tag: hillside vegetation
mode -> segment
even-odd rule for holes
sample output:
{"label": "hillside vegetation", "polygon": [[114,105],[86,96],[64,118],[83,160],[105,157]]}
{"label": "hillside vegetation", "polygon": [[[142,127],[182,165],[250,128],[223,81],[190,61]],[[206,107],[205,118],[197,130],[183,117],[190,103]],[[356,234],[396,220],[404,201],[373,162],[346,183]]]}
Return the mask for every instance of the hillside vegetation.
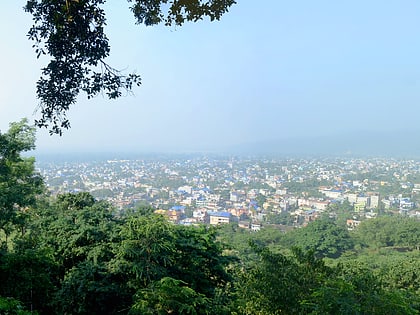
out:
{"label": "hillside vegetation", "polygon": [[266,227],[257,233],[244,230],[233,224],[216,227],[204,225],[187,227],[170,223],[164,216],[156,215],[151,207],[143,206],[121,214],[107,202],[97,200],[86,192],[53,196],[47,195],[42,179],[34,170],[34,160],[20,155],[34,147],[34,130],[23,121],[12,125],[8,132],[0,135],[0,222],[1,240],[0,263],[0,313],[7,314],[244,314],[418,314],[420,310],[420,222],[414,218],[396,217],[383,217],[364,221],[353,231],[348,231],[345,225],[328,217],[313,222],[304,227],[285,232],[273,227]]}

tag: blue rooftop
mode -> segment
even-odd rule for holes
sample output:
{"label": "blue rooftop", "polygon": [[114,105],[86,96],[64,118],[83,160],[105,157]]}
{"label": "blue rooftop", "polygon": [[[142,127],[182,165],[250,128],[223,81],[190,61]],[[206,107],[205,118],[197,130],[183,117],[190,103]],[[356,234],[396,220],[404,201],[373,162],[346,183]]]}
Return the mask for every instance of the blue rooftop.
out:
{"label": "blue rooftop", "polygon": [[183,211],[185,210],[185,206],[181,206],[177,205],[170,208],[172,209],[169,210],[178,211]]}
{"label": "blue rooftop", "polygon": [[231,215],[231,213],[230,212],[220,211],[217,211],[213,212],[209,212],[207,213],[211,216],[228,217],[228,219]]}

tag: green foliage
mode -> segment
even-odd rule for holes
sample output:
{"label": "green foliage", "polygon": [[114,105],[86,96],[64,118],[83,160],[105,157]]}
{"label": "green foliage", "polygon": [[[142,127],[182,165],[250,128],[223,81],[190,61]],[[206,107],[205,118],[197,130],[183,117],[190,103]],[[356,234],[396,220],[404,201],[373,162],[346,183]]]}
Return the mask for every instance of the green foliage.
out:
{"label": "green foliage", "polygon": [[294,256],[287,256],[280,253],[273,253],[265,247],[260,247],[252,245],[259,257],[257,261],[242,272],[239,276],[237,285],[238,289],[238,297],[240,304],[238,308],[240,314],[299,314],[301,310],[300,301],[304,300],[312,289],[318,286],[321,278],[329,270],[324,265],[322,261],[314,257],[313,252],[304,253],[296,249]]}
{"label": "green foliage", "polygon": [[364,220],[357,229],[356,232],[360,242],[366,246],[377,248],[391,246],[406,247],[420,249],[420,221],[414,218],[400,217],[392,217],[389,216],[385,217],[379,217],[374,220]]}
{"label": "green foliage", "polygon": [[[204,227],[200,228],[177,226],[167,221],[165,217],[158,215],[141,215],[135,213],[127,218],[121,230],[121,242],[116,248],[115,258],[110,261],[109,266],[112,273],[124,280],[132,290],[136,292],[136,302],[131,312],[143,313],[150,313],[155,306],[159,309],[158,315],[165,310],[174,309],[193,314],[202,314],[202,305],[205,301],[206,307],[215,310],[213,314],[220,314],[229,302],[227,298],[221,298],[219,292],[231,281],[231,277],[227,271],[228,266],[233,262],[232,257],[223,254],[223,247],[216,239],[216,230]],[[171,285],[174,290],[168,298]],[[168,301],[162,302],[167,297]],[[192,299],[188,302],[188,297]]]}
{"label": "green foliage", "polygon": [[[41,77],[37,83],[37,96],[40,101],[41,118],[36,121],[36,126],[50,128],[50,133],[62,134],[62,130],[70,127],[70,123],[66,116],[66,112],[75,103],[80,92],[85,92],[89,99],[103,92],[109,99],[115,99],[123,95],[123,91],[131,92],[133,85],[141,85],[140,76],[133,73],[125,75],[104,62],[110,53],[110,47],[108,39],[105,33],[106,15],[103,6],[106,0],[27,0],[25,10],[31,14],[34,22],[28,33],[28,38],[34,42],[34,48],[38,58],[42,55],[49,55],[51,59],[47,66],[43,68]],[[236,2],[232,0],[213,0],[204,2],[195,0],[179,1],[155,0],[150,1],[136,0],[130,0],[133,4],[131,8],[138,23],[153,25],[163,22],[167,25],[180,25],[187,21],[197,21],[207,16],[212,20],[217,20]],[[162,10],[168,10],[166,17]]]}
{"label": "green foliage", "polygon": [[271,213],[266,216],[266,218],[265,218],[268,223],[275,224],[287,225],[292,226],[294,221],[294,217],[289,214],[291,213],[286,212],[283,212],[279,213]]}
{"label": "green foliage", "polygon": [[359,264],[350,263],[333,267],[327,267],[322,260],[315,257],[313,252],[304,252],[294,249],[291,256],[272,253],[266,248],[254,247],[259,257],[258,261],[242,271],[237,281],[238,307],[239,314],[379,314],[415,314],[419,313],[412,305],[415,299],[411,296],[404,295],[402,291],[383,288],[379,279],[371,273],[371,269]]}
{"label": "green foliage", "polygon": [[136,209],[134,211],[140,215],[150,215],[154,213],[155,209],[149,204],[139,204],[141,205],[137,205]]}
{"label": "green foliage", "polygon": [[114,263],[117,271],[121,272],[129,278],[128,282],[133,287],[137,289],[143,287],[165,276],[167,268],[173,261],[173,254],[175,250],[173,239],[173,230],[169,222],[162,216],[133,216],[128,218],[121,231],[121,236],[122,240],[120,245],[117,249],[116,259]]}
{"label": "green foliage", "polygon": [[61,314],[117,314],[123,311],[131,302],[131,292],[103,266],[87,261],[79,264],[68,271],[65,276],[61,284],[60,288],[54,296],[54,302],[55,312]]}
{"label": "green foliage", "polygon": [[308,194],[308,196],[319,197],[324,197],[322,196],[324,195],[319,192],[319,186],[327,186],[330,184],[329,182],[324,180],[320,181],[316,179],[308,179],[303,182],[299,182],[292,180],[289,181],[282,184],[282,186],[288,190],[290,192],[292,192],[296,194]]}
{"label": "green foliage", "polygon": [[398,289],[409,290],[414,292],[420,295],[420,274],[419,259],[402,256],[397,259],[387,260],[385,265],[379,273],[383,283],[388,287],[394,289]]}
{"label": "green foliage", "polygon": [[57,275],[57,266],[50,258],[40,251],[32,250],[24,250],[14,253],[6,253],[0,256],[0,296],[10,296],[15,298],[22,302],[28,309],[35,309],[43,313],[47,313],[51,312],[50,306],[52,295],[55,289],[54,279]]}
{"label": "green foliage", "polygon": [[306,314],[360,314],[360,310],[358,304],[358,302],[351,285],[343,280],[334,278],[332,279],[327,279],[322,286],[313,290],[309,297],[301,302],[302,307],[305,311]]}
{"label": "green foliage", "polygon": [[[14,231],[9,249],[0,251],[0,314],[28,314],[24,309],[32,309],[45,314],[261,314],[418,314],[420,309],[419,238],[419,220],[399,217],[382,217],[363,222],[356,231],[349,233],[345,227],[327,218],[322,218],[302,228],[286,232],[272,226],[265,226],[259,233],[241,229],[235,224],[214,228],[206,226],[190,227],[174,225],[163,216],[155,215],[151,206],[143,206],[116,216],[115,209],[105,202],[95,200],[89,193],[67,194],[49,198],[39,198],[43,188],[42,183],[26,190],[18,185],[26,183],[23,174],[36,177],[32,160],[23,168],[20,153],[32,147],[31,127],[26,129],[24,121],[0,137],[3,188],[10,184],[11,189],[0,195],[3,211],[3,231]],[[353,248],[358,241],[358,252]],[[22,227],[17,234],[16,226]],[[30,209],[24,213],[22,207]]]}
{"label": "green foliage", "polygon": [[25,310],[19,301],[13,298],[5,298],[0,296],[0,313],[6,315],[26,315],[37,314],[32,312]]}
{"label": "green foliage", "polygon": [[35,129],[29,126],[25,118],[18,123],[11,123],[8,132],[0,135],[0,227],[6,235],[6,240],[16,226],[23,227],[25,223],[25,218],[24,211],[29,207],[35,204],[36,199],[44,190],[43,180],[40,175],[35,172],[34,164],[35,160],[32,158],[25,158],[21,156],[21,153],[34,149],[35,145]]}
{"label": "green foliage", "polygon": [[339,278],[326,279],[325,283],[314,291],[308,299],[302,302],[303,314],[311,314],[315,315],[328,314],[375,314],[379,315],[386,314],[397,314],[402,315],[407,314],[419,314],[410,304],[410,301],[399,293],[382,290],[375,291],[364,288],[359,288],[354,286],[348,282]]}
{"label": "green foliage", "polygon": [[63,272],[70,269],[79,263],[87,260],[96,263],[107,261],[111,257],[111,253],[114,241],[118,238],[118,232],[119,222],[113,214],[113,209],[108,203],[95,201],[92,196],[86,193],[80,193],[75,195],[69,194],[58,196],[56,201],[46,209],[39,210],[33,223],[31,228],[30,235],[40,245],[50,251],[56,262],[63,268]]}
{"label": "green foliage", "polygon": [[189,314],[193,315],[200,314],[209,314],[210,312],[205,310],[207,309],[209,304],[209,299],[205,297],[205,295],[198,293],[189,287],[185,282],[168,277],[165,277],[160,280],[153,283],[146,289],[141,290],[137,295],[136,301],[128,314],[148,314],[152,315],[169,314],[173,313],[178,314]]}
{"label": "green foliage", "polygon": [[223,255],[223,248],[216,239],[216,231],[212,229],[176,226],[168,222],[163,216],[155,215],[148,216],[132,216],[128,218],[121,230],[121,243],[116,250],[116,257],[111,263],[114,272],[123,274],[130,286],[137,290],[143,289],[165,277],[170,277],[184,282],[193,290],[210,298],[214,298],[218,289],[227,284],[231,279],[226,270],[227,266],[233,261],[231,257]]}
{"label": "green foliage", "polygon": [[306,227],[294,230],[294,231],[287,234],[284,243],[289,246],[294,246],[299,247],[306,251],[311,249],[315,250],[316,255],[320,257],[326,257],[337,258],[344,252],[353,248],[353,240],[344,226],[336,224],[333,220],[327,218],[323,218],[310,223]]}
{"label": "green foliage", "polygon": [[230,251],[240,258],[240,260],[247,261],[255,258],[255,251],[249,246],[249,242],[251,241],[260,246],[265,246],[274,252],[280,252],[285,249],[282,245],[282,240],[285,236],[285,232],[274,226],[267,225],[261,230],[257,232],[253,232],[249,229],[239,228],[237,224],[234,223],[222,226],[218,228],[219,237],[224,243],[229,244]]}
{"label": "green foliage", "polygon": [[[372,273],[371,269],[365,265],[355,262],[347,262],[349,263],[339,265],[336,269],[336,280],[343,281],[347,284],[348,291],[340,292],[348,297],[342,301],[354,300],[353,308],[347,309],[344,314],[385,314],[389,313],[394,314],[414,314],[418,313],[411,307],[409,300],[404,297],[401,293],[396,290],[388,290],[382,287],[380,279]],[[327,305],[331,306],[338,301],[329,301]],[[328,296],[324,296],[329,300]]]}
{"label": "green foliage", "polygon": [[73,103],[74,104],[80,91],[86,92],[88,99],[103,91],[111,99],[116,98],[122,95],[121,89],[131,90],[133,84],[140,85],[140,78],[137,74],[122,75],[118,70],[114,69],[104,62],[105,58],[109,56],[110,48],[104,29],[106,22],[105,12],[101,7],[105,1],[101,0],[82,1],[72,0],[58,0],[54,1],[38,0],[28,0],[24,9],[33,16],[34,24],[29,31],[28,37],[35,42],[34,47],[38,58],[43,54],[51,55],[51,60],[47,66],[42,69],[42,75],[37,84],[37,95],[40,100],[41,119],[37,120],[36,124],[40,127],[49,127],[52,123],[51,133],[62,134],[62,128],[69,128],[70,125],[65,113]]}
{"label": "green foliage", "polygon": [[62,194],[57,196],[56,207],[63,211],[80,210],[84,209],[86,207],[90,207],[94,205],[95,204],[95,200],[93,196],[86,192],[80,192],[82,193],[73,194],[69,193],[65,194]]}
{"label": "green foliage", "polygon": [[176,249],[176,253],[173,260],[174,262],[169,269],[171,276],[184,281],[195,291],[203,294],[208,297],[214,298],[218,288],[222,288],[228,284],[232,279],[231,275],[227,272],[227,267],[235,261],[233,257],[223,254],[224,246],[216,240],[217,233],[216,229],[204,227],[194,228],[180,226],[176,226],[174,230],[174,238]]}
{"label": "green foliage", "polygon": [[[139,24],[152,25],[158,24],[164,22],[167,27],[174,24],[180,26],[185,22],[190,21],[196,22],[204,17],[209,17],[211,21],[220,19],[223,14],[227,12],[230,6],[237,2],[234,0],[196,1],[197,0],[180,1],[175,1],[155,0],[151,1],[135,0],[129,0],[129,2],[135,2],[131,8]],[[167,10],[167,14],[166,17],[163,10]],[[169,8],[163,4],[169,3]]]}
{"label": "green foliage", "polygon": [[352,204],[347,200],[349,199],[345,199],[343,202],[339,203],[332,203],[328,205],[327,209],[328,213],[337,215],[336,216],[336,221],[338,224],[345,225],[347,220],[352,218],[354,214],[354,208]]}

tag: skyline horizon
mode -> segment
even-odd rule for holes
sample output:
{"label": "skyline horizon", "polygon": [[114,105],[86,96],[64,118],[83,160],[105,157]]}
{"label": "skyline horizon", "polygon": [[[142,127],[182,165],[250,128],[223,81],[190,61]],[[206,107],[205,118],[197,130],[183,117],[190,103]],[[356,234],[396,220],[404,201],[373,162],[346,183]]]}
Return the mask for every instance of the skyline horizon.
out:
{"label": "skyline horizon", "polygon": [[353,132],[344,134],[308,137],[301,137],[244,142],[229,146],[222,146],[211,150],[207,149],[182,148],[170,149],[163,147],[148,148],[136,146],[129,147],[97,148],[92,147],[86,148],[70,148],[57,150],[53,148],[40,148],[37,146],[33,152],[37,155],[69,155],[79,156],[83,154],[90,155],[116,155],[120,156],[129,155],[207,155],[270,156],[311,156],[334,157],[378,157],[401,158],[420,158],[420,148],[413,145],[420,135],[420,131],[413,131],[409,133],[402,131],[400,133],[392,132],[385,132],[381,133],[376,131],[372,133],[360,132],[356,136]]}
{"label": "skyline horizon", "polygon": [[[366,3],[360,0],[350,3],[311,2],[307,0],[297,3],[282,3],[270,0],[263,5],[239,0],[219,22],[200,21],[177,28],[149,27],[134,25],[134,19],[127,5],[108,2],[105,6],[108,22],[106,29],[111,44],[111,54],[107,62],[119,69],[136,72],[142,76],[142,85],[131,95],[115,100],[107,100],[100,96],[88,101],[82,95],[69,111],[71,130],[65,130],[62,137],[51,137],[44,128],[37,131],[37,148],[44,151],[128,150],[132,147],[148,151],[213,151],[260,142],[290,141],[356,133],[383,133],[420,134],[418,120],[420,116],[420,40],[416,30],[420,29],[420,3],[410,0],[404,3],[373,1]],[[9,123],[27,117],[33,121],[38,102],[35,96],[36,82],[48,58],[37,59],[26,34],[32,23],[31,18],[16,2],[6,2],[0,14],[0,20],[8,31],[0,34],[0,40],[8,45],[0,62],[0,130],[6,131]],[[416,154],[418,150],[414,141],[412,145]]]}

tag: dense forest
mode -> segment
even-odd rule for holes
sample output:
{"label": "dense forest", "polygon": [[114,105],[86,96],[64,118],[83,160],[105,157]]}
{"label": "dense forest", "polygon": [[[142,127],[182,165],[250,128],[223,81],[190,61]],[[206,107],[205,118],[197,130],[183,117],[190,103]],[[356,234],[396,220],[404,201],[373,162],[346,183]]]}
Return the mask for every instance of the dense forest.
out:
{"label": "dense forest", "polygon": [[10,125],[9,131],[0,135],[0,314],[293,314],[418,314],[420,310],[420,221],[411,218],[386,216],[364,221],[354,231],[348,231],[344,223],[326,216],[301,228],[283,232],[275,226],[267,226],[258,233],[239,228],[235,223],[214,228],[205,225],[189,227],[171,224],[164,216],[156,215],[151,207],[141,206],[122,213],[106,202],[97,200],[87,192],[49,196],[41,177],[35,171],[34,160],[23,153],[33,149],[35,144],[35,130],[25,120]]}

